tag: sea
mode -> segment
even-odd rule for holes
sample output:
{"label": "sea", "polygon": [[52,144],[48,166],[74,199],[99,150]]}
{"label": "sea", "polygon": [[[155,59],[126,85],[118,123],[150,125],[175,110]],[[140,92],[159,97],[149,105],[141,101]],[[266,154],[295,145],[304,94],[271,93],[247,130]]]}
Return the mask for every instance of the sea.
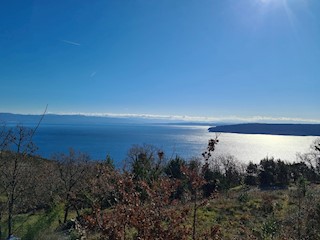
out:
{"label": "sea", "polygon": [[286,161],[291,162],[297,161],[297,153],[305,153],[310,151],[310,145],[319,137],[307,136],[284,136],[276,135],[244,134],[224,133],[218,134],[207,131],[210,126],[195,125],[153,124],[112,123],[108,124],[41,124],[36,133],[33,139],[38,148],[36,154],[50,159],[55,153],[67,153],[70,148],[88,154],[92,160],[103,160],[108,155],[112,158],[117,166],[121,166],[127,157],[128,151],[133,147],[137,145],[151,145],[162,150],[164,152],[167,159],[179,156],[187,160],[194,158],[201,158],[202,154],[206,150],[209,139],[218,138],[219,142],[212,156],[230,155],[234,156],[237,160],[243,163],[247,163],[251,161],[257,163],[264,158],[268,157],[272,157]]}

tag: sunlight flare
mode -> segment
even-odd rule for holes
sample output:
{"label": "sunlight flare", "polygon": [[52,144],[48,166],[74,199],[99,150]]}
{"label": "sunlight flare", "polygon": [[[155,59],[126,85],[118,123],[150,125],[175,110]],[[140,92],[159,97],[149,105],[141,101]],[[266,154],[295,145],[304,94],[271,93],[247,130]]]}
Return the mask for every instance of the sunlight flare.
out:
{"label": "sunlight flare", "polygon": [[286,16],[287,20],[289,23],[291,28],[295,35],[297,35],[296,24],[296,18],[293,10],[291,5],[294,4],[295,1],[294,0],[290,1],[291,0],[257,0],[259,6],[258,6],[263,13],[264,14],[268,14],[275,11],[279,11]]}

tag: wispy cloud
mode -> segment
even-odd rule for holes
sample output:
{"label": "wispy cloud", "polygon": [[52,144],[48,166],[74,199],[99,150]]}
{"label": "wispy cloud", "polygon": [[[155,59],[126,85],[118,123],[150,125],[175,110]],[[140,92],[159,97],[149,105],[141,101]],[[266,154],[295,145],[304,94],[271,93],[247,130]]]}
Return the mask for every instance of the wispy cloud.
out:
{"label": "wispy cloud", "polygon": [[77,46],[81,46],[81,44],[73,41],[65,40],[60,40],[60,41],[68,44]]}
{"label": "wispy cloud", "polygon": [[320,123],[320,119],[310,119],[300,118],[280,117],[258,116],[241,117],[237,116],[205,117],[207,116],[192,116],[170,115],[143,114],[118,113],[87,113],[76,112],[72,113],[54,113],[52,114],[71,115],[81,115],[88,116],[107,117],[130,118],[152,119],[156,120],[171,121],[196,122],[203,122],[214,123],[218,122],[241,123],[253,123],[251,122],[260,123]]}
{"label": "wispy cloud", "polygon": [[95,71],[93,71],[90,75],[91,78],[95,76],[97,72]]}

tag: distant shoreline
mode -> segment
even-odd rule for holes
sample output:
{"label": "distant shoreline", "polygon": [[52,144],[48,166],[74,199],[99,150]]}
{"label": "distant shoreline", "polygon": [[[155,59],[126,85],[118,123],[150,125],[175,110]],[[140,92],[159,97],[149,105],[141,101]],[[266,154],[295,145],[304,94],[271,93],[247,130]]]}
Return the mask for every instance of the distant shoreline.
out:
{"label": "distant shoreline", "polygon": [[298,136],[320,136],[320,124],[269,124],[251,123],[246,124],[241,124],[227,125],[212,127],[208,128],[209,132],[233,133],[246,134],[264,134],[275,135]]}

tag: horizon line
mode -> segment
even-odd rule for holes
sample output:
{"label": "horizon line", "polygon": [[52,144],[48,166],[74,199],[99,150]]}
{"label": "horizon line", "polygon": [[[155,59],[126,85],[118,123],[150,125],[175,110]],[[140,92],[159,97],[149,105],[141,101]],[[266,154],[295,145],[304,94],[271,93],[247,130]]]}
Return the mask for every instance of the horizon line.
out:
{"label": "horizon line", "polygon": [[[149,120],[164,120],[171,121],[194,122],[203,122],[207,123],[218,122],[229,122],[236,123],[234,122],[245,123],[245,122],[252,123],[260,123],[264,122],[266,123],[270,122],[273,123],[277,122],[286,123],[284,122],[291,123],[320,123],[320,119],[313,119],[293,117],[281,117],[259,116],[260,115],[244,117],[236,116],[221,116],[217,117],[207,116],[199,116],[177,115],[168,115],[136,113],[102,113],[94,112],[96,113],[80,112],[47,112],[46,115],[57,115],[64,116],[62,115],[72,116],[81,115],[79,116],[96,117],[103,117],[126,118],[137,118]],[[6,112],[11,114],[30,115],[40,115],[43,113],[14,113]],[[0,112],[1,113],[6,113],[4,112]]]}

